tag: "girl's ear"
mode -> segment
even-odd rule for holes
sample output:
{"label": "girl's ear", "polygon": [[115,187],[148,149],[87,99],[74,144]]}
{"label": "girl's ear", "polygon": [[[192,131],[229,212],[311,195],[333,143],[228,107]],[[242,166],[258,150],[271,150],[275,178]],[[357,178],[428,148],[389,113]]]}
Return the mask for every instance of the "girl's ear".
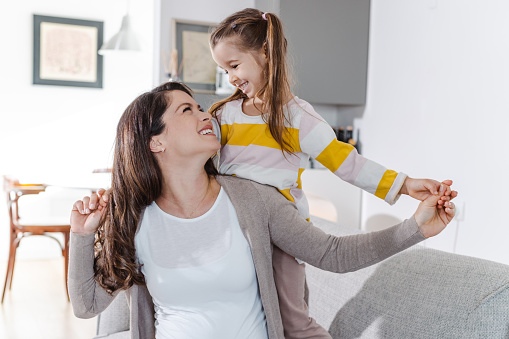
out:
{"label": "girl's ear", "polygon": [[155,136],[151,138],[150,144],[150,148],[151,152],[157,153],[162,152],[165,150],[160,141],[159,141]]}

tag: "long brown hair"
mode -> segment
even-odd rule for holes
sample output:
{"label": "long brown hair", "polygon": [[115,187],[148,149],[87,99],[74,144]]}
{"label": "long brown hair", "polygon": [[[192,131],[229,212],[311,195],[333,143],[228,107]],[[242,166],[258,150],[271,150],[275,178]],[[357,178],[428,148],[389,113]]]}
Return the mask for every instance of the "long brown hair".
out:
{"label": "long brown hair", "polygon": [[[289,117],[285,116],[284,111],[285,100],[291,93],[287,62],[286,60],[287,42],[283,32],[282,23],[276,15],[271,13],[264,13],[256,9],[248,8],[231,15],[222,21],[212,33],[210,39],[210,44],[212,49],[224,39],[233,38],[232,42],[241,50],[256,52],[265,51],[267,58],[267,66],[264,72],[265,84],[255,95],[262,100],[261,112],[269,112],[268,117],[261,115],[269,127],[271,135],[278,143],[283,151],[292,152],[292,143],[286,138],[287,130],[285,123],[291,124]],[[248,98],[238,87],[233,95],[214,104],[209,111],[214,116],[225,103],[235,100]]]}
{"label": "long brown hair", "polygon": [[[95,279],[103,287],[111,293],[118,289],[126,289],[135,284],[144,284],[145,280],[136,259],[136,253],[134,239],[143,209],[154,201],[161,193],[162,173],[154,154],[150,149],[149,143],[152,137],[160,134],[164,131],[165,127],[162,117],[170,103],[170,98],[167,93],[176,90],[182,91],[192,96],[191,90],[183,84],[175,82],[168,82],[138,97],[127,107],[118,124],[115,145],[110,196],[107,207],[98,230],[95,245],[96,250],[95,265]],[[205,165],[205,169],[209,176],[217,175],[217,171],[210,158]]]}

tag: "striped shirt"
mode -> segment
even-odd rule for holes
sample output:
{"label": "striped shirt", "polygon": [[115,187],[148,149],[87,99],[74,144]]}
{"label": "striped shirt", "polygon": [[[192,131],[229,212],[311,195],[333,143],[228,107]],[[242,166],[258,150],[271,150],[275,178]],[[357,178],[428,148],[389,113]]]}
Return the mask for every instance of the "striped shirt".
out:
{"label": "striped shirt", "polygon": [[313,108],[309,103],[295,96],[285,107],[285,113],[289,120],[286,124],[288,132],[286,139],[293,148],[294,154],[283,153],[280,146],[272,136],[267,123],[263,120],[263,116],[248,116],[242,112],[242,99],[226,103],[217,114],[217,125],[215,131],[221,141],[220,162],[219,170],[221,174],[233,175],[276,187],[286,198],[295,203],[301,215],[309,219],[309,207],[302,189],[301,176],[308,164],[311,156],[340,178],[392,204],[398,199],[400,189],[406,177],[404,173],[397,173],[361,156],[352,145],[338,141],[334,132],[330,126]]}

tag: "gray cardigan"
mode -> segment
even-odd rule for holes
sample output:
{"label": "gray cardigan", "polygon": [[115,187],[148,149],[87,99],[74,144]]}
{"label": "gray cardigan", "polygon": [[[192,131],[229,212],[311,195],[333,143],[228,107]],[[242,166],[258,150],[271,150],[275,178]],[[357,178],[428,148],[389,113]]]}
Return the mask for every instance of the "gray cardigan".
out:
{"label": "gray cardigan", "polygon": [[[217,180],[225,190],[236,210],[242,232],[250,245],[256,271],[262,303],[266,315],[269,339],[284,338],[272,266],[272,246],[275,245],[291,255],[322,269],[339,273],[354,271],[374,264],[419,242],[424,240],[413,217],[393,227],[378,232],[341,237],[329,235],[314,227],[300,216],[294,204],[289,201],[274,188],[247,180],[228,176],[218,176]],[[94,235],[84,235],[71,234],[69,277],[69,292],[75,315],[81,318],[91,318],[102,312],[113,300],[117,293],[110,295],[98,285],[94,278],[93,260],[94,256]],[[133,285],[126,293],[130,309],[131,338],[142,339],[155,338],[154,315],[154,308],[150,294],[145,286]]]}

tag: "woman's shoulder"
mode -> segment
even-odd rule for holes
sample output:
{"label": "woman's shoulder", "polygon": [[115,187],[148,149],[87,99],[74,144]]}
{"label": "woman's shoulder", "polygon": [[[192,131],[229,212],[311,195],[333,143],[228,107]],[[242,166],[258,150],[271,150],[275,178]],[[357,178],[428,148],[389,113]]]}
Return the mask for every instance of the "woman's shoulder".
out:
{"label": "woman's shoulder", "polygon": [[232,199],[240,198],[248,203],[253,203],[253,202],[261,199],[261,202],[267,201],[267,199],[273,195],[282,195],[275,187],[250,180],[228,175],[217,175],[216,179],[230,197]]}

